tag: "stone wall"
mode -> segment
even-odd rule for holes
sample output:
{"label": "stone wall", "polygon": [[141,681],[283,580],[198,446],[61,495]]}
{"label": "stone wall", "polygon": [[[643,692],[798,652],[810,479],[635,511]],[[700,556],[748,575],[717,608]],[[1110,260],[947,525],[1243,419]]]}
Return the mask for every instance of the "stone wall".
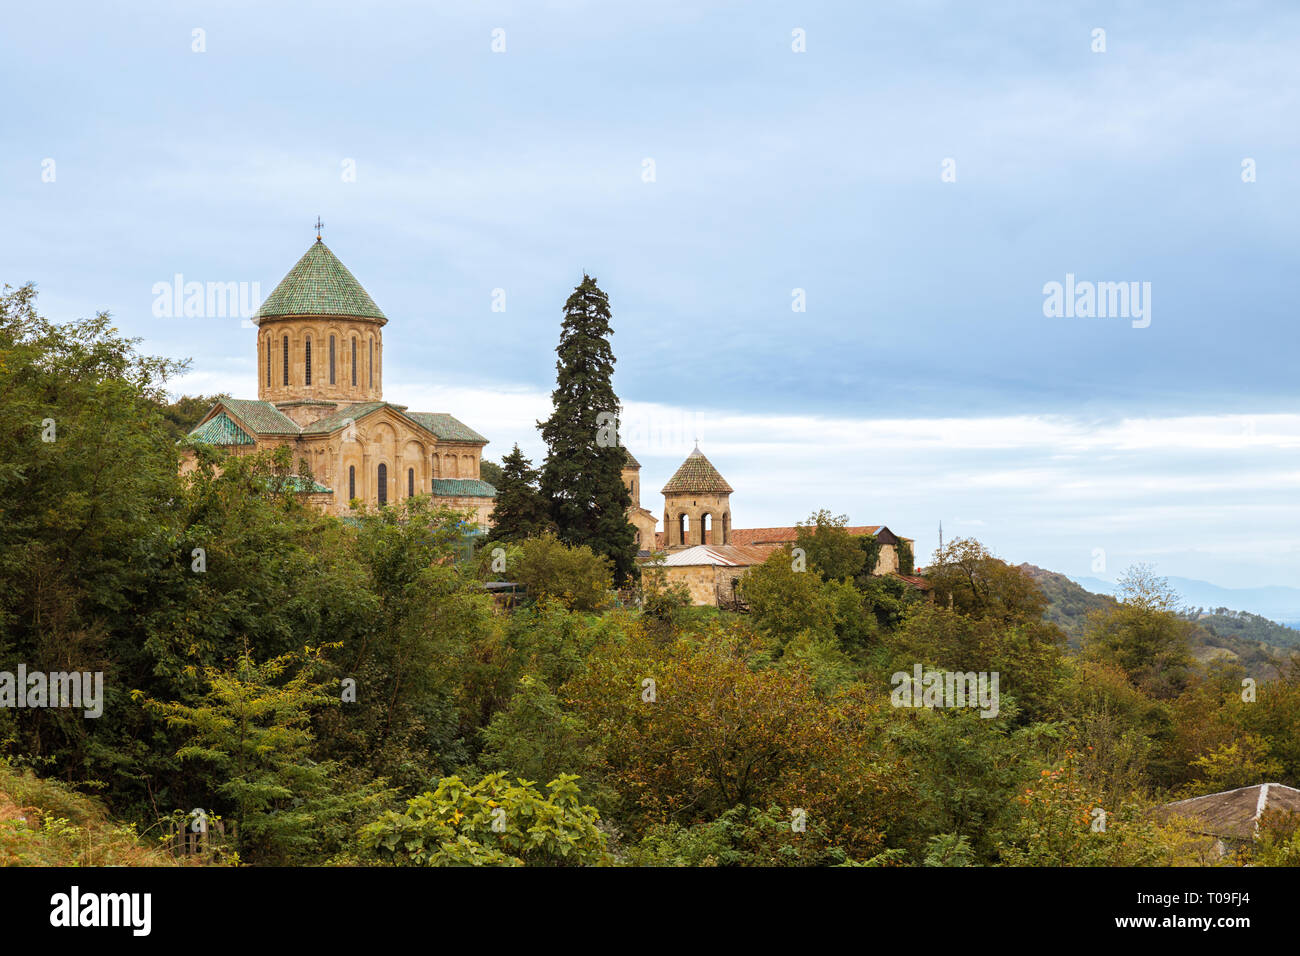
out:
{"label": "stone wall", "polygon": [[717,606],[718,589],[722,590],[725,598],[732,594],[732,580],[741,581],[751,568],[747,566],[743,567],[715,565],[690,565],[688,566],[665,566],[663,570],[667,584],[685,584],[689,590],[692,604],[706,606]]}
{"label": "stone wall", "polygon": [[[261,320],[257,337],[259,399],[274,402],[317,400],[345,403],[382,400],[382,324],[381,320],[333,316],[314,317],[266,318]],[[307,383],[307,354],[309,343],[311,355],[311,383]],[[333,378],[331,382],[330,345],[331,336],[334,341]],[[356,340],[356,382],[353,386],[353,345]],[[288,349],[288,380],[284,377],[286,336]]]}

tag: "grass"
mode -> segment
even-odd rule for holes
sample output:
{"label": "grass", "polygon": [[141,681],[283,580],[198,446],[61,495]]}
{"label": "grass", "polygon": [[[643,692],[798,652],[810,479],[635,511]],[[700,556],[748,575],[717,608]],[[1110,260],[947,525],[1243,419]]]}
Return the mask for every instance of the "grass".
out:
{"label": "grass", "polygon": [[124,825],[112,820],[101,803],[57,781],[40,778],[29,770],[0,761],[0,866],[176,866],[177,859],[160,847],[151,845],[136,832],[134,825]]}

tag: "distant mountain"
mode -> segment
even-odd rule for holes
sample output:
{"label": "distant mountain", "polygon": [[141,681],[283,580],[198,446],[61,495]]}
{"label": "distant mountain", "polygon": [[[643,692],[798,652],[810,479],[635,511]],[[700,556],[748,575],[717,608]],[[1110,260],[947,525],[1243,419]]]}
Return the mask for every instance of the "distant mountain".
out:
{"label": "distant mountain", "polygon": [[[1248,671],[1269,680],[1277,676],[1279,664],[1300,647],[1300,632],[1256,614],[1229,611],[1224,607],[1207,613],[1194,608],[1185,615],[1197,625],[1192,637],[1192,653],[1201,661],[1217,658],[1235,659]],[[1023,563],[1019,568],[1029,575],[1043,592],[1049,603],[1044,616],[1062,629],[1072,647],[1079,648],[1089,612],[1115,606],[1115,598],[1109,594],[1093,593],[1068,576]]]}
{"label": "distant mountain", "polygon": [[[1300,588],[1284,586],[1272,586],[1253,588],[1225,588],[1203,581],[1178,577],[1167,577],[1168,583],[1180,596],[1182,605],[1209,610],[1225,609],[1235,611],[1247,611],[1275,622],[1282,622],[1294,627],[1300,620]],[[1116,584],[1092,577],[1074,577],[1073,581],[1092,592],[1114,595]]]}

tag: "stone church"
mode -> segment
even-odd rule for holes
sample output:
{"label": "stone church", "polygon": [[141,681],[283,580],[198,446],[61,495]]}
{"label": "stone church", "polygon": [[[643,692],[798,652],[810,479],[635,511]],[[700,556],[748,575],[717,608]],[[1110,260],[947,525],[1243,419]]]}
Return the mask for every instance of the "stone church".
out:
{"label": "stone church", "polygon": [[[256,311],[258,399],[219,400],[188,435],[192,441],[218,446],[237,456],[286,445],[295,459],[308,461],[314,481],[308,498],[329,515],[346,516],[354,498],[371,509],[422,494],[432,495],[438,505],[471,513],[477,526],[487,528],[494,504],[495,488],[480,478],[480,461],[487,439],[446,412],[415,412],[383,399],[384,328],[389,321],[362,286],[319,237]],[[181,472],[194,469],[193,451],[185,450]]]}
{"label": "stone church", "polygon": [[[695,605],[717,605],[735,601],[741,579],[751,568],[764,562],[774,551],[795,543],[799,530],[796,526],[738,529],[733,527],[730,496],[735,490],[696,446],[661,490],[664,499],[663,532],[656,532],[657,517],[640,503],[640,465],[629,451],[622,477],[634,501],[627,517],[637,530],[637,539],[642,561],[659,564],[668,582],[685,584]],[[929,583],[915,574],[900,574],[900,548],[903,542],[914,551],[914,541],[897,536],[885,526],[850,526],[844,529],[854,536],[873,535],[881,545],[873,575],[893,575],[918,590],[929,590]],[[657,558],[651,552],[663,552]]]}

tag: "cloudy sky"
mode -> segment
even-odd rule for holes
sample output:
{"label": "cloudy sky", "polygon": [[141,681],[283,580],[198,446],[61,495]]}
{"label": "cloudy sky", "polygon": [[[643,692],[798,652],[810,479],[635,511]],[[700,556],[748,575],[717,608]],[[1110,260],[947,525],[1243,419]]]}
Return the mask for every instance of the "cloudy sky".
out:
{"label": "cloudy sky", "polygon": [[[266,3],[224,2],[28,5],[8,12],[0,46],[5,119],[0,137],[0,281],[38,283],[44,313],[59,320],[106,310],[151,352],[195,359],[178,391],[256,395],[253,332],[235,317],[156,317],[154,285],[171,280],[257,283],[265,296],[310,244],[318,214],[328,243],[388,314],[385,397],[420,409],[449,411],[489,437],[494,458],[516,443],[540,457],[534,421],[547,413],[561,303],[586,270],[611,296],[626,439],[645,466],[644,487],[658,489],[695,440],[733,485],[736,526],[789,524],[822,506],[917,539],[922,560],[944,534],[977,536],[1005,558],[1110,579],[1134,562],[1228,586],[1300,583],[1300,386],[1295,282],[1300,171],[1300,7],[1285,3],[939,3],[656,2]],[[1073,281],[1150,283],[1146,328],[1125,317],[1045,316],[1045,285]]]}

